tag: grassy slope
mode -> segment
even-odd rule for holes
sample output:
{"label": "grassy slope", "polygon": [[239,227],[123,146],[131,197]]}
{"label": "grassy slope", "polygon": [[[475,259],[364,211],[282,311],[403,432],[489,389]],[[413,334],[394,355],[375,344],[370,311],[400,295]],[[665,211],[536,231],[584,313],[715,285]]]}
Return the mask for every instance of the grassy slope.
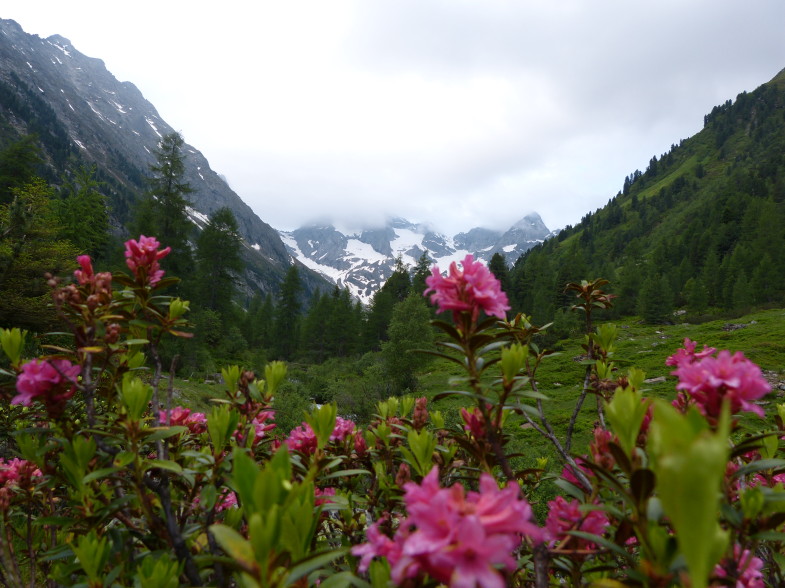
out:
{"label": "grassy slope", "polygon": [[[615,322],[620,333],[614,359],[622,371],[633,366],[645,370],[647,378],[666,377],[666,382],[649,384],[646,395],[672,399],[675,395],[675,378],[670,375],[671,368],[665,366],[665,359],[681,346],[685,337],[710,346],[742,352],[764,370],[780,374],[785,366],[785,310],[777,309],[753,313],[733,320],[733,324],[744,324],[744,328],[728,331],[722,329],[730,321],[722,320],[695,325],[685,323],[661,326],[641,325],[635,317]],[[544,404],[546,413],[557,431],[565,429],[582,386],[584,367],[575,360],[583,353],[578,339],[562,342],[559,354],[546,358],[538,374],[539,389],[550,398]],[[520,465],[532,466],[536,458],[543,455],[552,457],[556,463],[555,454],[548,443],[534,430],[520,428],[523,420],[517,417],[511,420],[508,430],[513,437],[511,449],[524,454],[520,459]],[[422,389],[428,397],[448,388],[447,384],[449,377],[459,375],[458,368],[446,362],[433,363],[430,371],[421,377]],[[586,451],[596,417],[596,402],[590,397],[583,406],[576,429],[574,452],[580,454]],[[449,398],[432,404],[432,408],[442,410],[450,423],[459,423],[458,408],[466,403],[462,398]],[[785,392],[776,389],[764,400],[768,403],[782,402]],[[751,423],[761,422],[753,416]]]}
{"label": "grassy slope", "polygon": [[[669,399],[674,397],[675,378],[670,375],[671,369],[665,366],[665,359],[681,346],[685,337],[721,349],[740,351],[764,369],[785,377],[785,347],[785,309],[774,309],[746,315],[732,321],[746,327],[730,331],[722,330],[729,320],[720,320],[697,325],[683,323],[661,326],[642,325],[634,316],[614,323],[620,328],[614,360],[622,371],[634,366],[644,370],[647,378],[666,377],[666,382],[649,384],[647,394]],[[544,404],[546,413],[557,431],[564,431],[583,382],[584,366],[576,360],[582,353],[580,338],[559,342],[559,353],[545,359],[537,375],[539,389],[550,398]],[[508,430],[512,437],[511,450],[523,454],[517,459],[520,466],[533,466],[537,457],[549,455],[554,465],[559,462],[549,444],[534,430],[520,427],[524,421],[516,416],[510,419]],[[174,388],[174,403],[202,411],[209,409],[209,399],[224,397],[222,385],[177,379]],[[450,379],[462,375],[459,367],[443,360],[434,360],[420,378],[421,389],[416,393],[431,398],[438,393],[450,389]],[[577,455],[586,452],[596,417],[596,404],[593,398],[588,398],[579,417],[573,449]],[[430,410],[441,410],[450,426],[460,425],[459,408],[467,404],[464,398],[454,397],[430,403]],[[768,404],[784,401],[785,392],[776,389],[765,399]],[[752,424],[760,421],[751,417]]]}

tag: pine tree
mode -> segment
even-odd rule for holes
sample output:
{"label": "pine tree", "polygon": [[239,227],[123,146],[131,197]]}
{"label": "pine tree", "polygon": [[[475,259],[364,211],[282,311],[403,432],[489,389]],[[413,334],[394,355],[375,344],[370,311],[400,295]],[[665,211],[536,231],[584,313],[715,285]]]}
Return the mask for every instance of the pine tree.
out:
{"label": "pine tree", "polygon": [[505,293],[510,293],[511,287],[509,273],[505,256],[502,254],[497,252],[492,255],[488,268],[501,283],[502,289]]}
{"label": "pine tree", "polygon": [[99,190],[101,184],[95,179],[96,165],[89,168],[81,167],[76,171],[73,178],[64,181],[60,199],[55,200],[55,208],[61,227],[60,235],[72,242],[80,252],[93,256],[105,254],[105,248],[109,240],[109,217],[106,198]]}
{"label": "pine tree", "polygon": [[0,152],[0,204],[8,204],[13,200],[15,190],[20,188],[32,181],[36,175],[36,171],[43,161],[39,144],[35,135],[28,135],[11,144]]}
{"label": "pine tree", "polygon": [[197,252],[196,250],[199,300],[205,307],[218,312],[225,316],[229,314],[237,290],[236,277],[244,268],[241,256],[241,240],[236,219],[230,209],[225,207],[217,210],[211,215],[208,223],[197,239]]}
{"label": "pine tree", "polygon": [[136,211],[135,233],[156,237],[162,245],[171,247],[172,251],[162,263],[165,269],[173,275],[181,278],[191,274],[193,262],[189,241],[193,226],[187,215],[188,195],[194,191],[184,179],[185,168],[182,150],[184,143],[182,136],[176,132],[164,136],[155,151],[156,163],[150,167],[149,190]]}
{"label": "pine tree", "polygon": [[429,359],[428,355],[417,352],[413,350],[430,349],[435,335],[429,323],[430,313],[423,297],[413,294],[394,306],[388,331],[388,341],[382,344],[381,353],[385,375],[392,384],[394,392],[414,391],[417,387],[416,371],[424,366]]}
{"label": "pine tree", "polygon": [[275,310],[275,316],[273,326],[273,350],[278,358],[284,360],[292,360],[298,348],[301,313],[300,293],[302,286],[296,264],[292,265],[288,271],[282,284]]}
{"label": "pine tree", "polygon": [[426,278],[431,275],[431,267],[433,264],[428,255],[428,251],[424,251],[420,257],[414,269],[414,272],[412,278],[412,292],[422,296],[427,287]]}
{"label": "pine tree", "polygon": [[22,187],[14,189],[14,198],[9,204],[0,204],[0,327],[10,327],[15,326],[41,332],[55,325],[55,315],[51,306],[50,288],[46,284],[45,273],[59,274],[76,266],[75,259],[78,252],[70,242],[61,238],[56,215],[52,209],[53,192],[41,179],[36,179]]}

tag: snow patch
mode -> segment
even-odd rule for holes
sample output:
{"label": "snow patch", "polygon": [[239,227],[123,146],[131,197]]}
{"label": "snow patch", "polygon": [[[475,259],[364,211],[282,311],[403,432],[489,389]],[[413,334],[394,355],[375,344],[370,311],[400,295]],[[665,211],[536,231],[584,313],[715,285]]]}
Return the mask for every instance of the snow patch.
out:
{"label": "snow patch", "polygon": [[64,53],[64,55],[70,57],[71,55],[69,51],[64,47],[59,45],[56,43],[49,41],[50,44]]}
{"label": "snow patch", "polygon": [[154,122],[151,118],[147,117],[145,117],[145,119],[148,124],[152,129],[158,136],[158,137],[163,138],[163,137],[156,126]]}
{"label": "snow patch", "polygon": [[507,245],[502,248],[505,253],[510,253],[516,249],[518,245],[512,244],[511,245]]}
{"label": "snow patch", "polygon": [[186,211],[189,216],[197,224],[194,219],[196,219],[203,224],[209,224],[209,217],[206,215],[192,208],[193,207],[186,206]]}
{"label": "snow patch", "polygon": [[250,246],[255,250],[258,251],[262,248],[260,246],[257,242]]}
{"label": "snow patch", "polygon": [[82,142],[81,142],[77,139],[73,139],[74,143],[79,147],[84,150],[86,150],[86,148]]}

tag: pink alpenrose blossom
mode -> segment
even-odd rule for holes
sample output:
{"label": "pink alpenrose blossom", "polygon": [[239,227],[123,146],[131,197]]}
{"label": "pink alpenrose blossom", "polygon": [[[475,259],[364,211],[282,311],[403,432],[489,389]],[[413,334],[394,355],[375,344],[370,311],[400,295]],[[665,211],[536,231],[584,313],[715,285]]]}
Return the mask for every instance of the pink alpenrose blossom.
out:
{"label": "pink alpenrose blossom", "polygon": [[164,275],[164,271],[160,269],[159,260],[166,256],[171,252],[171,248],[167,246],[164,250],[159,250],[160,244],[154,237],[148,237],[141,235],[138,241],[133,239],[130,240],[125,243],[126,251],[125,249],[126,264],[138,279],[145,280],[152,286],[159,282]]}
{"label": "pink alpenrose blossom", "polygon": [[81,370],[80,365],[75,365],[66,359],[43,360],[34,359],[24,364],[16,382],[17,395],[11,400],[11,404],[20,404],[28,407],[34,398],[43,397],[43,404],[58,403],[71,397],[75,390],[75,382]]}
{"label": "pink alpenrose blossom", "polygon": [[750,411],[763,418],[764,412],[761,407],[753,403],[771,391],[771,387],[763,376],[759,367],[750,361],[740,351],[733,354],[726,350],[721,350],[716,357],[708,356],[691,362],[682,361],[672,373],[680,379],[675,389],[684,391],[689,395],[703,415],[712,419],[718,419],[724,399],[729,400],[731,413],[735,414],[741,411]]}
{"label": "pink alpenrose blossom", "polygon": [[731,580],[730,585],[740,588],[765,588],[764,576],[762,571],[764,564],[763,560],[755,556],[748,549],[744,549],[738,544],[734,544],[733,559],[727,559],[720,562],[715,568],[714,575],[726,581]]}
{"label": "pink alpenrose blossom", "polygon": [[474,260],[472,255],[467,255],[462,263],[462,270],[455,262],[451,263],[448,276],[444,277],[437,266],[433,266],[431,276],[426,278],[427,289],[423,292],[426,297],[431,291],[430,302],[436,305],[439,312],[452,311],[457,323],[457,315],[462,312],[471,312],[472,320],[476,320],[480,310],[484,311],[487,315],[503,319],[510,308],[506,294],[502,291],[500,282],[487,267],[480,262]]}
{"label": "pink alpenrose blossom", "polygon": [[34,463],[18,458],[13,458],[6,461],[0,457],[0,487],[5,486],[19,486],[20,482],[24,486],[28,485],[32,478],[42,476],[42,472]]}
{"label": "pink alpenrose blossom", "polygon": [[718,349],[704,345],[702,352],[695,352],[697,343],[685,337],[682,349],[678,349],[675,353],[667,358],[665,363],[669,366],[679,366],[683,364],[689,364],[713,355]]}
{"label": "pink alpenrose blossom", "polygon": [[74,276],[80,285],[88,284],[94,278],[94,271],[92,265],[91,259],[89,255],[82,255],[77,257],[77,261],[82,269],[78,270],[74,270]]}
{"label": "pink alpenrose blossom", "polygon": [[581,504],[576,500],[567,501],[562,496],[548,502],[549,510],[545,525],[548,540],[552,546],[559,542],[564,542],[568,549],[595,549],[595,544],[587,540],[569,535],[568,531],[579,531],[593,534],[601,537],[610,523],[605,513],[597,510],[584,511],[580,509]]}
{"label": "pink alpenrose blossom", "polygon": [[392,581],[399,585],[408,578],[416,578],[425,573],[440,582],[459,588],[504,588],[505,579],[500,570],[512,570],[517,566],[512,554],[526,536],[536,543],[543,539],[543,532],[532,520],[532,510],[527,501],[520,497],[520,489],[514,483],[501,490],[489,474],[481,474],[479,492],[468,492],[458,483],[449,488],[440,488],[438,481],[438,470],[435,466],[419,485],[411,481],[404,486],[408,518],[400,522],[394,538],[390,539],[380,531],[379,524],[372,525],[367,532],[369,543],[353,547],[352,554],[361,557],[359,571],[365,571],[374,557],[386,557],[392,566]]}

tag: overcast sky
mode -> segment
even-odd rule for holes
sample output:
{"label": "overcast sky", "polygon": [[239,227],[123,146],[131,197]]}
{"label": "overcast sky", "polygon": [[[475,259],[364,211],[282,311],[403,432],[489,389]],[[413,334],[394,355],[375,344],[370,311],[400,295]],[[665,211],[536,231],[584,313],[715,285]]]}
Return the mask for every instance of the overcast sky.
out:
{"label": "overcast sky", "polygon": [[785,67],[785,2],[778,0],[363,0],[198,1],[10,0],[0,10],[0,17],[15,19],[29,34],[64,36],[85,55],[101,58],[117,79],[134,83],[168,123],[198,149],[262,219],[279,229],[293,229],[319,215],[330,215],[348,226],[394,214],[453,233],[477,226],[506,228],[530,211],[537,211],[551,229],[575,223],[587,212],[605,204],[621,187],[625,176],[702,128],[703,117],[712,107],[764,83]]}

